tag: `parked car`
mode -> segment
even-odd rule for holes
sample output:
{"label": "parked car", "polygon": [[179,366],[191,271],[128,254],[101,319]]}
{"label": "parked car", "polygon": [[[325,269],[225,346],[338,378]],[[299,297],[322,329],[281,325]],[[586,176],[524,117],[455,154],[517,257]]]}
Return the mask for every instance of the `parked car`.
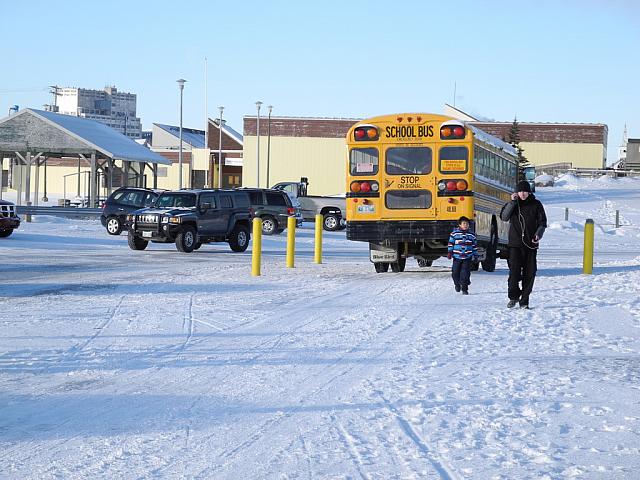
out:
{"label": "parked car", "polygon": [[235,252],[243,252],[247,249],[250,238],[250,230],[253,213],[250,207],[248,195],[245,191],[208,189],[183,190],[163,192],[156,201],[153,207],[137,210],[127,217],[129,247],[134,250],[144,250],[149,242],[160,243],[174,243],[179,252],[189,253],[200,248],[203,243],[220,242],[228,242],[231,249]]}
{"label": "parked car", "polygon": [[308,178],[302,177],[300,182],[282,182],[278,183],[272,187],[273,189],[285,191],[298,200],[301,206],[302,215],[305,220],[314,222],[317,214],[323,215],[323,229],[329,231],[335,231],[346,227],[345,217],[346,209],[346,200],[345,196],[314,196],[308,195]]}
{"label": "parked car", "polygon": [[238,190],[248,192],[251,207],[254,211],[254,216],[262,219],[262,233],[268,235],[279,234],[287,228],[288,217],[292,216],[295,217],[297,226],[301,225],[303,220],[301,210],[298,203],[297,209],[290,197],[286,192],[271,189],[253,188],[242,188]]}
{"label": "parked car", "polygon": [[107,199],[102,206],[101,223],[106,229],[108,234],[113,235],[119,235],[125,227],[125,224],[127,215],[138,209],[151,206],[155,201],[161,191],[144,188],[132,187],[123,187],[114,191]]}
{"label": "parked car", "polygon": [[20,224],[20,219],[16,213],[15,205],[8,201],[0,200],[0,238],[8,237],[12,234],[14,229],[18,228]]}

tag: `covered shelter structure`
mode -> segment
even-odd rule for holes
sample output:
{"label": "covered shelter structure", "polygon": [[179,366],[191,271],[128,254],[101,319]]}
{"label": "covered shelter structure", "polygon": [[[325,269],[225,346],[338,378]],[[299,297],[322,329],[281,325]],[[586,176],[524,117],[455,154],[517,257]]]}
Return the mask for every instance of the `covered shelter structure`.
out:
{"label": "covered shelter structure", "polygon": [[[46,166],[49,159],[67,159],[73,161],[77,158],[78,174],[78,194],[80,191],[80,167],[82,163],[89,168],[87,195],[89,206],[96,206],[99,189],[98,179],[102,179],[104,187],[110,195],[114,185],[114,174],[118,175],[118,184],[124,186],[146,186],[145,168],[153,171],[153,187],[157,188],[158,165],[169,165],[170,161],[106,125],[101,123],[83,118],[34,109],[24,109],[16,114],[0,119],[0,172],[4,167],[4,159],[9,158],[13,165],[26,165],[25,181],[20,183],[18,194],[18,204],[24,203],[31,204],[31,176],[34,169],[35,197],[37,205],[40,166],[44,166],[46,194]],[[0,175],[0,193],[2,190],[2,175]]]}

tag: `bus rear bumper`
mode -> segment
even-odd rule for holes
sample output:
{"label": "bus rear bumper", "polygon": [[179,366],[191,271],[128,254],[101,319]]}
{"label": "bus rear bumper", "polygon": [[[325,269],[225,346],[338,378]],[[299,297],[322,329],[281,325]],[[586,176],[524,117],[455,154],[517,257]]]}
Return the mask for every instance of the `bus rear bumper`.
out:
{"label": "bus rear bumper", "polygon": [[457,220],[442,220],[438,221],[347,221],[346,235],[347,239],[357,241],[363,241],[382,244],[384,242],[414,242],[434,240],[448,241],[449,235],[457,225]]}

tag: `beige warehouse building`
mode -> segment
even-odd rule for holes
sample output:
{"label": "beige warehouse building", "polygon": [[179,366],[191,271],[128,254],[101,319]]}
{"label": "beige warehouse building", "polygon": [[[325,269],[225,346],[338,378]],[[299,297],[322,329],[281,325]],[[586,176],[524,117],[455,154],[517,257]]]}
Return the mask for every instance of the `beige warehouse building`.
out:
{"label": "beige warehouse building", "polygon": [[[256,186],[259,176],[259,186],[266,187],[284,181],[298,181],[302,176],[309,179],[309,195],[328,195],[345,194],[347,152],[345,140],[347,130],[360,119],[345,119],[282,117],[260,118],[260,129],[259,175],[258,176],[257,116],[245,116],[244,121],[243,186]],[[606,162],[608,127],[602,124],[532,123],[519,123],[520,129],[521,146],[528,161],[535,165],[570,163],[573,167],[590,168],[605,168]],[[480,122],[468,115],[447,105],[444,114],[469,122],[499,138],[507,138],[512,122]]]}
{"label": "beige warehouse building", "polygon": [[[307,177],[309,181],[308,191],[309,195],[339,195],[345,193],[346,171],[346,151],[345,136],[348,129],[359,119],[338,119],[287,117],[271,117],[270,126],[267,119],[260,118],[260,157],[259,186],[264,188],[285,181],[299,181],[301,177]],[[243,186],[256,186],[258,177],[257,124],[257,117],[244,117]]]}
{"label": "beige warehouse building", "polygon": [[[543,122],[518,122],[520,141],[520,145],[527,160],[534,166],[562,163],[570,163],[573,168],[584,168],[599,169],[606,168],[608,128],[606,124],[559,123]],[[490,134],[507,141],[513,122],[496,122],[482,121],[450,105],[445,104],[444,114],[468,122]]]}

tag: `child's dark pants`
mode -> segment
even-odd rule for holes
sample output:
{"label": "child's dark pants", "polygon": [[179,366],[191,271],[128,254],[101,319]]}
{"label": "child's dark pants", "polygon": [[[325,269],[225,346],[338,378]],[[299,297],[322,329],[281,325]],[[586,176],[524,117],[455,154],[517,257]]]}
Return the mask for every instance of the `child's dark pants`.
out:
{"label": "child's dark pants", "polygon": [[470,282],[471,266],[471,257],[463,260],[454,258],[452,268],[452,275],[453,281],[455,286],[460,286],[463,291],[467,290]]}

